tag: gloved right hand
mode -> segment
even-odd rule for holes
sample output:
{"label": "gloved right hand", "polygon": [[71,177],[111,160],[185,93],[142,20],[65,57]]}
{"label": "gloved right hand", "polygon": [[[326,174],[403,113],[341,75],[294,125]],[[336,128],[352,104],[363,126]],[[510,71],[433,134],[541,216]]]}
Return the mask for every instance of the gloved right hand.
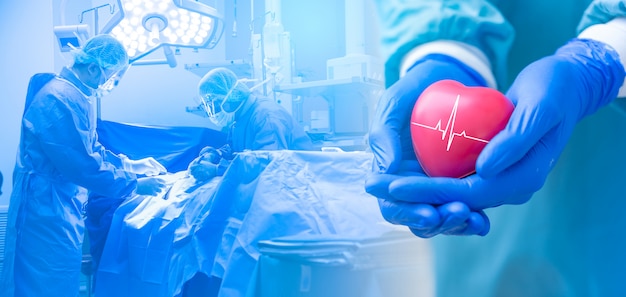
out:
{"label": "gloved right hand", "polygon": [[385,91],[378,103],[377,111],[369,135],[369,143],[374,155],[373,172],[366,181],[366,191],[379,198],[379,205],[384,218],[391,223],[407,225],[415,235],[425,238],[439,234],[462,235],[486,234],[489,230],[489,220],[482,211],[471,211],[465,204],[458,202],[445,203],[438,205],[400,201],[389,194],[389,186],[393,181],[405,176],[420,176],[427,177],[417,162],[412,146],[409,124],[413,106],[424,89],[439,80],[452,79],[460,82],[467,86],[486,86],[482,77],[459,61],[444,55],[434,54],[425,57],[414,64],[403,77]]}
{"label": "gloved right hand", "polygon": [[132,160],[124,156],[122,158],[123,169],[128,172],[136,174],[151,176],[162,174],[167,172],[166,168],[155,159],[153,157],[149,157],[137,160]]}
{"label": "gloved right hand", "polygon": [[166,184],[165,180],[156,176],[151,177],[145,177],[137,179],[137,185],[135,191],[136,194],[142,195],[146,195],[155,196],[162,191]]}

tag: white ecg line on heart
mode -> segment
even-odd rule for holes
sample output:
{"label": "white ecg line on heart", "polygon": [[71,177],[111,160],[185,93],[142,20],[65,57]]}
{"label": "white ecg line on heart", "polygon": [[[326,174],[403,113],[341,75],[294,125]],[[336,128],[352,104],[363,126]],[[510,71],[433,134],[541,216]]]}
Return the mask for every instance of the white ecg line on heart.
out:
{"label": "white ecg line on heart", "polygon": [[414,122],[411,122],[411,124],[428,129],[441,132],[442,134],[441,140],[445,139],[446,135],[448,135],[448,138],[446,151],[449,151],[450,147],[455,136],[460,136],[464,138],[472,140],[487,143],[490,141],[467,135],[465,129],[459,133],[454,133],[453,131],[455,123],[458,105],[460,98],[460,94],[458,94],[455,101],[454,105],[452,109],[446,125],[445,129],[441,130],[441,124],[442,120],[440,119],[434,127]]}

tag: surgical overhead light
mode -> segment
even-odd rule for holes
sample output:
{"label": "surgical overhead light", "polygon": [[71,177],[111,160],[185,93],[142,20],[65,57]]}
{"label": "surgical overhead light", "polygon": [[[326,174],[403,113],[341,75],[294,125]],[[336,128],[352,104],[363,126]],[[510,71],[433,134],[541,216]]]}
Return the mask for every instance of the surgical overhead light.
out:
{"label": "surgical overhead light", "polygon": [[103,28],[102,33],[109,33],[123,43],[128,52],[131,62],[135,61],[164,45],[169,45],[179,47],[206,48],[213,48],[219,41],[223,32],[223,24],[222,17],[214,8],[197,1],[187,0],[118,0],[118,10],[111,19]]}

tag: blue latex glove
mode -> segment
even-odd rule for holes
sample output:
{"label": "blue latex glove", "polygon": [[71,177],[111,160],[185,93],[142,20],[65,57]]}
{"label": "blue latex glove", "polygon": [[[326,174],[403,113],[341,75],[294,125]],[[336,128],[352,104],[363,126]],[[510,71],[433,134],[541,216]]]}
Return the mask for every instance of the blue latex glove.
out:
{"label": "blue latex glove", "polygon": [[222,176],[230,163],[226,158],[232,154],[229,146],[226,145],[218,149],[208,146],[202,149],[198,157],[189,164],[188,169],[191,175],[199,182],[204,182],[216,176]]}
{"label": "blue latex glove", "polygon": [[493,138],[478,157],[477,164],[477,174],[462,179],[444,178],[428,178],[420,176],[404,177],[389,183],[389,195],[395,199],[412,203],[423,203],[440,204],[452,201],[462,201],[472,209],[482,209],[503,204],[523,204],[538,190],[542,187],[549,173],[555,165],[573,131],[574,127],[582,118],[595,112],[599,108],[611,102],[617,95],[618,91],[624,80],[624,69],[616,52],[602,43],[590,40],[574,39],[559,49],[554,55],[543,58],[529,65],[520,73],[507,93],[507,97],[513,101],[515,109],[505,129]]}
{"label": "blue latex glove", "polygon": [[218,165],[204,160],[196,160],[191,163],[188,169],[190,173],[196,180],[200,182],[204,182],[217,176],[217,171]]}
{"label": "blue latex glove", "polygon": [[149,157],[137,160],[132,160],[123,155],[120,155],[122,160],[123,168],[125,171],[140,175],[153,176],[166,173],[167,172],[166,168],[155,159],[153,157]]}
{"label": "blue latex glove", "polygon": [[452,79],[469,86],[484,86],[485,82],[479,75],[459,61],[443,55],[434,54],[426,56],[409,69],[406,75],[385,91],[379,102],[376,115],[369,134],[370,146],[374,154],[374,173],[369,176],[366,182],[366,191],[379,198],[379,205],[384,218],[391,223],[407,225],[415,235],[425,238],[439,234],[470,235],[478,234],[483,235],[489,231],[489,220],[482,211],[473,212],[463,203],[448,201],[444,203],[415,203],[408,198],[401,202],[392,195],[390,185],[408,176],[428,179],[416,160],[412,145],[409,125],[413,106],[423,90],[434,82],[445,79]]}
{"label": "blue latex glove", "polygon": [[210,146],[208,146],[203,148],[199,154],[198,160],[199,159],[210,162],[214,164],[218,164],[220,159],[222,158],[222,153],[221,151]]}
{"label": "blue latex glove", "polygon": [[137,185],[135,191],[136,194],[142,195],[146,195],[155,196],[163,190],[166,186],[166,181],[158,176],[152,176],[150,177],[145,177],[137,179]]}

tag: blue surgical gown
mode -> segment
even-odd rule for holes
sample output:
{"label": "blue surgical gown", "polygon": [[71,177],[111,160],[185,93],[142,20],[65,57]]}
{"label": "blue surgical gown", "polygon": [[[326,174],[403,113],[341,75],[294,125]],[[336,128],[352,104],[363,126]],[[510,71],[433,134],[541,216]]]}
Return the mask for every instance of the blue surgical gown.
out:
{"label": "blue surgical gown", "polygon": [[95,111],[91,96],[91,90],[81,83],[69,69],[65,68],[58,74],[36,74],[30,79],[22,121],[20,142],[13,177],[14,184],[9,207],[4,263],[0,292],[0,296],[79,296],[79,288],[83,237],[84,231],[83,206],[87,199],[87,190],[110,197],[128,197],[136,187],[136,176],[117,169],[121,164],[120,158],[101,147],[97,140]]}
{"label": "blue surgical gown", "polygon": [[235,152],[241,152],[245,150],[312,150],[313,146],[309,137],[285,109],[269,98],[251,95],[237,114],[235,123],[231,127],[229,133],[229,142],[232,150]]}
{"label": "blue surgical gown", "polygon": [[[485,237],[461,237],[441,236],[432,240],[435,260],[437,296],[626,296],[626,237],[624,233],[626,229],[626,188],[622,185],[626,174],[626,138],[620,136],[626,129],[626,117],[618,106],[622,98],[581,121],[545,185],[524,205],[504,206],[486,210],[491,219],[491,232]],[[522,68],[540,57],[552,54],[556,49],[589,25],[606,22],[615,17],[626,15],[626,1],[575,1],[515,0],[487,1],[474,0],[420,1],[376,0],[378,10],[381,14],[383,53],[386,59],[386,84],[390,85],[398,79],[400,60],[407,51],[420,44],[439,39],[457,40],[478,47],[489,57],[500,87],[504,91]]]}

